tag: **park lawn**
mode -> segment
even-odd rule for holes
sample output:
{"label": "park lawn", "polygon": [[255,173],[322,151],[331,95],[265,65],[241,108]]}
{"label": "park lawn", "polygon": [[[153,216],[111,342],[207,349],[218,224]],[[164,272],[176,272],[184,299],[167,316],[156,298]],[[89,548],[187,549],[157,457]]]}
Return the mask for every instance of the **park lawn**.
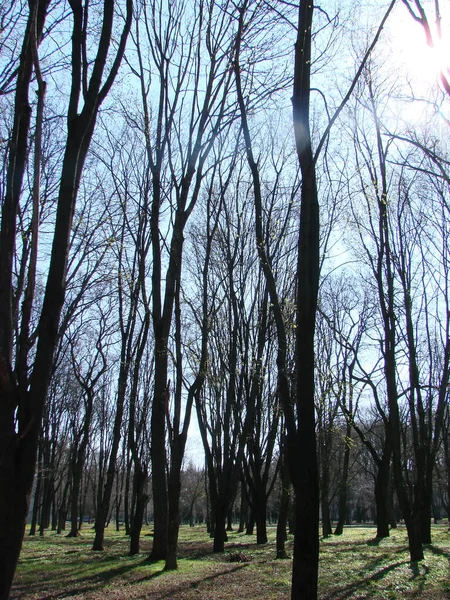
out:
{"label": "park lawn", "polygon": [[[184,527],[180,529],[179,571],[165,573],[163,562],[149,564],[146,559],[151,547],[151,534],[149,528],[143,528],[140,556],[128,557],[128,538],[121,532],[106,529],[106,551],[92,552],[93,530],[85,527],[80,538],[69,538],[49,531],[43,538],[26,536],[11,597],[15,600],[24,599],[57,600],[66,598],[79,599],[125,600],[151,598],[155,600],[266,600],[282,600],[290,598],[291,560],[275,560],[275,528],[269,528],[269,544],[258,547],[252,537],[231,531],[224,555],[212,555],[212,544],[204,527]],[[347,527],[341,537],[334,536],[321,541],[319,584],[319,599],[366,599],[389,600],[408,598],[441,600],[450,598],[450,535],[446,526],[434,526],[433,543],[425,547],[425,560],[419,563],[409,563],[406,536],[403,527],[392,531],[390,539],[374,541],[375,529],[370,527]],[[291,551],[291,537],[286,548]]]}

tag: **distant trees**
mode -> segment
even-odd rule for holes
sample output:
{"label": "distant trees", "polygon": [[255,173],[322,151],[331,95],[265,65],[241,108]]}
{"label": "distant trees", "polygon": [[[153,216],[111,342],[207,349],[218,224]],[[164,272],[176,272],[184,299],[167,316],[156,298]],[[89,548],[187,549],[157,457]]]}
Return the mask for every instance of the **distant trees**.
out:
{"label": "distant trees", "polygon": [[[355,122],[355,158],[359,182],[359,201],[352,204],[353,216],[368,269],[361,270],[373,294],[373,334],[381,345],[369,377],[367,373],[362,377],[372,389],[376,405],[385,428],[384,454],[377,457],[373,447],[371,452],[379,467],[379,476],[389,468],[389,455],[392,451],[392,463],[397,494],[401,512],[407,526],[412,560],[423,558],[422,542],[430,539],[433,465],[435,461],[436,441],[441,435],[446,402],[441,383],[448,385],[448,329],[446,313],[447,300],[446,283],[442,288],[441,277],[446,278],[445,255],[441,232],[447,230],[447,224],[440,220],[439,233],[425,215],[429,209],[435,214],[434,203],[441,194],[435,192],[436,183],[432,175],[422,176],[423,164],[415,170],[410,168],[413,154],[409,154],[407,169],[402,156],[405,147],[393,144],[396,137],[388,134],[383,116],[387,103],[375,71],[369,69],[366,74],[366,102],[363,115],[359,114]],[[419,198],[427,199],[428,209]],[[364,210],[360,201],[364,197]]]}

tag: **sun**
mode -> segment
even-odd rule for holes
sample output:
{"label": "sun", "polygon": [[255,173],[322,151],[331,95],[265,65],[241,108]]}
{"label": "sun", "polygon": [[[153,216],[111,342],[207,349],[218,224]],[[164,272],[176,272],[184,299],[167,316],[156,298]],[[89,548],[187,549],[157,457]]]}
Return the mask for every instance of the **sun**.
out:
{"label": "sun", "polygon": [[440,36],[434,26],[431,32],[432,36],[432,44],[427,44],[425,33],[421,25],[412,19],[411,15],[399,14],[395,24],[391,24],[390,36],[393,51],[399,64],[404,71],[406,76],[414,82],[445,87],[445,84],[450,85],[450,26],[442,27]]}

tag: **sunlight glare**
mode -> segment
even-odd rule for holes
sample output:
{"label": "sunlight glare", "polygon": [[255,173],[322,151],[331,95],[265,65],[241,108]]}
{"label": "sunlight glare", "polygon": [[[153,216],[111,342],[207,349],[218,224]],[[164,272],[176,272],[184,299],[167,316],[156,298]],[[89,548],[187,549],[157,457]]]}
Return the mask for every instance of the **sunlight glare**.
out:
{"label": "sunlight glare", "polygon": [[450,32],[443,29],[442,34],[442,40],[433,30],[433,47],[427,45],[424,32],[420,24],[406,16],[401,19],[399,24],[392,33],[393,50],[397,55],[400,63],[405,70],[408,77],[414,82],[432,85],[439,84],[442,72],[449,80],[450,68]]}

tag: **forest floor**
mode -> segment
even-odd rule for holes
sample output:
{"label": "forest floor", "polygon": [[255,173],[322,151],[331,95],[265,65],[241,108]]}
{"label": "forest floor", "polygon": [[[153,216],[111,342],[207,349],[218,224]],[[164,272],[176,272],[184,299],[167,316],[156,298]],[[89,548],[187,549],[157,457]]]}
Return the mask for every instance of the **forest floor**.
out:
{"label": "forest floor", "polygon": [[[290,598],[291,560],[275,560],[275,528],[269,528],[269,544],[257,546],[253,537],[231,531],[224,554],[213,554],[211,542],[204,527],[182,527],[180,531],[179,568],[177,572],[164,572],[164,562],[150,563],[146,560],[151,548],[151,533],[149,528],[143,528],[141,554],[133,557],[127,556],[129,540],[122,531],[106,530],[106,551],[92,552],[93,531],[86,526],[81,537],[75,539],[49,532],[43,537],[26,536],[11,596],[12,600],[42,600],[79,599],[126,600],[150,598],[154,600],[286,600]],[[425,560],[414,564],[409,561],[405,531],[401,527],[392,531],[389,539],[374,540],[374,527],[347,527],[342,535],[321,540],[319,584],[319,599],[324,600],[388,599],[413,598],[428,600],[450,599],[450,533],[446,525],[432,527],[433,544],[425,546]],[[292,539],[289,535],[288,552],[292,550]]]}

